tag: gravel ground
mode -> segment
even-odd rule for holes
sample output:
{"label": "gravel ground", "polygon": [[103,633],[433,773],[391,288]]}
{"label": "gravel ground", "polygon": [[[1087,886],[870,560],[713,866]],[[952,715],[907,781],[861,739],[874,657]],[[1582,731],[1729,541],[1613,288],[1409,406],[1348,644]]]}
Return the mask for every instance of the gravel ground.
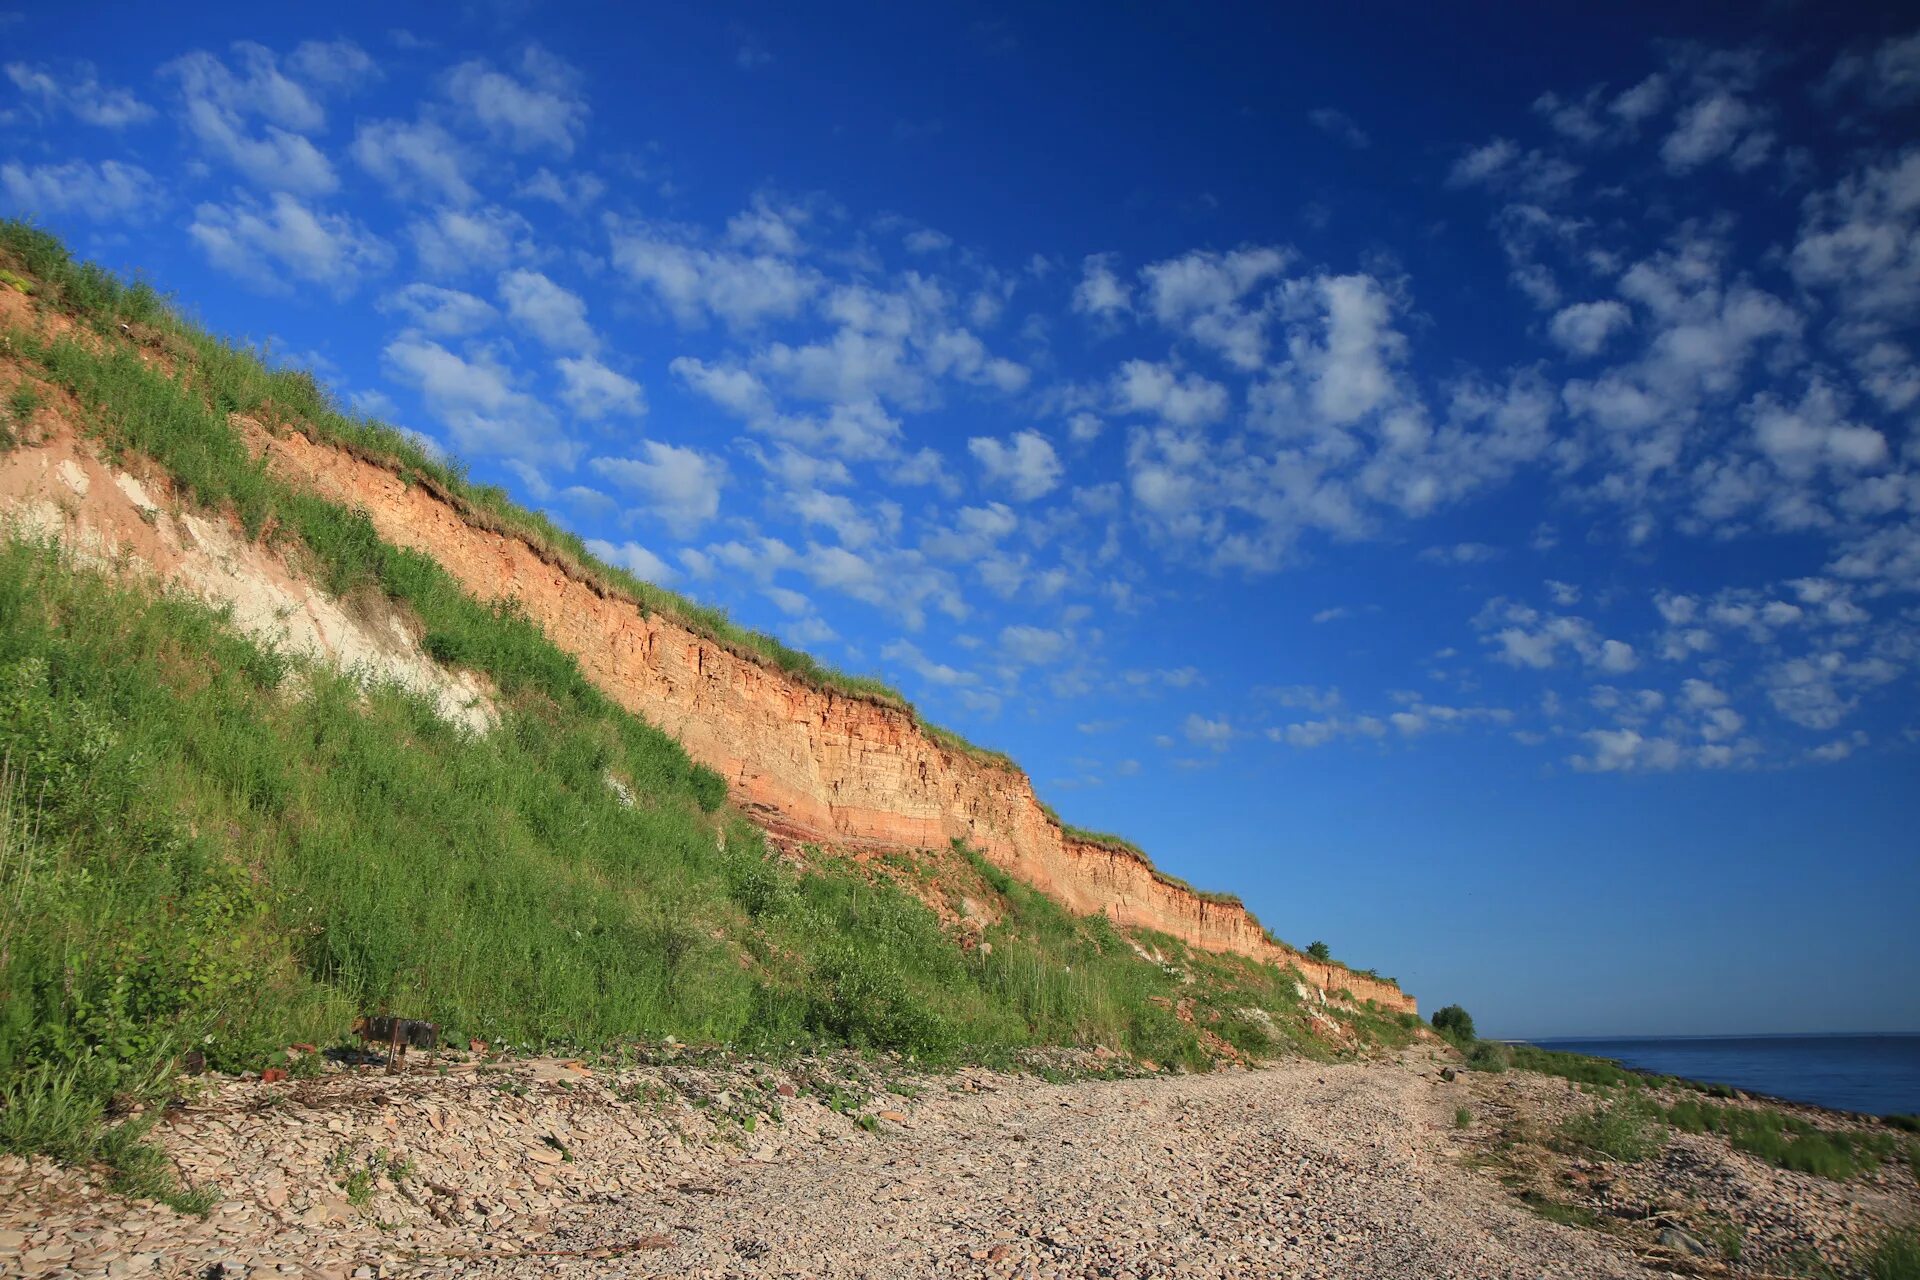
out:
{"label": "gravel ground", "polygon": [[[1127,1276],[1452,1277],[1637,1276],[1649,1274],[1598,1237],[1539,1221],[1459,1163],[1449,1101],[1424,1074],[1385,1065],[1297,1065],[1247,1072],[1053,1087],[1031,1080],[1001,1080],[988,1092],[929,1101],[874,1140],[826,1142],[775,1166],[736,1169],[709,1187],[636,1197],[570,1228],[560,1237],[577,1249],[640,1237],[671,1238],[672,1248],[541,1268],[562,1276]],[[500,1274],[528,1274],[523,1261]]]}
{"label": "gravel ground", "polygon": [[95,1173],[0,1159],[0,1275],[325,1276],[962,1276],[1619,1277],[1650,1275],[1608,1238],[1539,1220],[1462,1159],[1471,1143],[1450,1124],[1460,1085],[1442,1085],[1424,1051],[1399,1064],[1285,1064],[1256,1071],[1058,1084],[980,1071],[927,1079],[844,1060],[782,1066],[699,1059],[604,1071],[551,1061],[456,1066],[447,1076],[341,1072],[299,1082],[209,1081],[156,1132],[186,1178],[231,1196],[203,1220],[105,1193]]}

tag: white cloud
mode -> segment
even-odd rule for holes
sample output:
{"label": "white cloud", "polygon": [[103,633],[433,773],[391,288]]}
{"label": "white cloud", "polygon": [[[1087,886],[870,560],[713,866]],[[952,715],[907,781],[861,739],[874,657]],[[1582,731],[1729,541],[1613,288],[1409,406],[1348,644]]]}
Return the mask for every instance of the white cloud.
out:
{"label": "white cloud", "polygon": [[467,159],[461,146],[443,127],[431,121],[378,120],[361,123],[350,151],[358,164],[398,198],[469,205],[479,197],[466,176]]}
{"label": "white cloud", "polygon": [[567,62],[535,45],[522,54],[519,77],[495,69],[480,59],[463,63],[450,72],[445,81],[446,95],[495,140],[517,152],[549,152],[564,157],[572,154],[578,137],[584,130],[589,110],[578,89],[579,75]]}
{"label": "white cloud", "polygon": [[561,399],[581,418],[598,419],[616,414],[638,418],[646,413],[647,405],[643,389],[639,383],[609,368],[592,356],[563,357],[555,362],[562,379]]}
{"label": "white cloud", "polygon": [[1265,329],[1270,316],[1267,306],[1247,307],[1242,300],[1265,281],[1281,272],[1291,259],[1291,251],[1270,247],[1248,247],[1227,253],[1195,252],[1146,266],[1143,270],[1147,303],[1159,322],[1218,352],[1231,364],[1244,371],[1255,371],[1265,362],[1267,343]]}
{"label": "white cloud", "polygon": [[1554,341],[1571,354],[1582,356],[1595,356],[1605,347],[1615,333],[1632,326],[1631,313],[1624,304],[1611,299],[1568,306],[1557,313],[1550,322],[1550,333]]}
{"label": "white cloud", "polygon": [[675,580],[679,575],[675,569],[650,550],[638,543],[631,541],[616,544],[597,539],[587,539],[587,549],[604,562],[624,568],[642,580],[664,586]]}
{"label": "white cloud", "polygon": [[380,299],[378,306],[383,313],[400,313],[421,331],[438,336],[466,336],[479,332],[498,321],[500,315],[491,304],[471,294],[422,282],[415,282]]}
{"label": "white cloud", "polygon": [[1861,321],[1903,323],[1920,305],[1920,147],[1910,147],[1893,160],[1848,174],[1832,189],[1807,199],[1805,219],[1790,259],[1794,277],[1802,286],[1828,291],[1843,312]]}
{"label": "white cloud", "polygon": [[1885,437],[1875,429],[1844,420],[1840,395],[1832,385],[1817,377],[1811,380],[1798,405],[1788,405],[1769,393],[1756,397],[1748,409],[1759,450],[1789,477],[1806,478],[1822,465],[1847,470],[1876,467],[1887,460],[1889,451]]}
{"label": "white cloud", "polygon": [[96,165],[78,160],[62,164],[27,166],[12,162],[0,166],[0,191],[4,193],[10,213],[19,216],[55,217],[73,212],[98,221],[143,221],[163,200],[162,190],[150,174],[140,167],[109,160]]}
{"label": "white cloud", "polygon": [[749,207],[729,217],[726,227],[728,242],[749,251],[769,253],[781,257],[797,257],[807,249],[802,230],[812,221],[812,212],[806,205],[795,202],[782,203],[764,193],[755,196]]}
{"label": "white cloud", "polygon": [[1234,730],[1227,717],[1208,718],[1196,713],[1190,713],[1182,723],[1182,732],[1189,742],[1219,752],[1227,750],[1234,736]]}
{"label": "white cloud", "polygon": [[1083,262],[1083,275],[1072,296],[1072,310],[1106,320],[1131,310],[1131,291],[1112,269],[1113,254],[1089,255]]}
{"label": "white cloud", "polygon": [[301,43],[287,59],[287,65],[299,80],[338,91],[349,91],[381,78],[382,74],[374,60],[359,46],[348,40],[318,41],[309,40]]}
{"label": "white cloud", "polygon": [[559,285],[542,273],[525,269],[516,269],[502,274],[499,279],[500,297],[510,318],[551,350],[590,352],[598,346],[598,340],[587,318],[585,303],[578,295]]}
{"label": "white cloud", "polygon": [[1889,38],[1869,52],[1858,52],[1841,55],[1833,65],[1823,86],[1829,94],[1844,89],[1855,89],[1872,105],[1885,109],[1892,109],[1920,99],[1920,31],[1905,36]]}
{"label": "white cloud", "polygon": [[153,108],[138,99],[130,90],[100,84],[94,64],[82,61],[58,68],[15,61],[5,64],[4,73],[27,101],[36,102],[44,112],[69,114],[83,123],[112,130],[146,122],[155,115]]}
{"label": "white cloud", "polygon": [[561,175],[546,167],[542,167],[515,192],[520,198],[545,200],[574,213],[582,213],[606,193],[607,185],[598,175],[586,172],[577,172]]}
{"label": "white cloud", "polygon": [[623,225],[612,233],[612,261],[630,279],[650,291],[683,327],[700,327],[712,316],[736,328],[751,328],[769,319],[795,316],[821,285],[816,273],[779,255],[699,248],[661,229]]}
{"label": "white cloud", "polygon": [[1735,169],[1750,169],[1765,159],[1773,144],[1772,133],[1765,128],[1767,114],[1731,92],[1719,91],[1698,99],[1680,111],[1673,130],[1662,144],[1660,155],[1669,172],[1681,175],[1724,156]]}
{"label": "white cloud", "polygon": [[1461,566],[1488,562],[1498,558],[1501,553],[1499,549],[1484,543],[1462,542],[1454,544],[1424,548],[1417,557],[1423,562],[1440,565]]}
{"label": "white cloud", "polygon": [[1370,146],[1370,139],[1364,130],[1347,114],[1335,108],[1326,107],[1309,111],[1309,118],[1315,127],[1356,149],[1365,149]]}
{"label": "white cloud", "polygon": [[520,214],[496,206],[487,206],[472,210],[445,208],[409,224],[407,231],[422,266],[431,273],[452,279],[478,272],[492,273],[532,255],[532,227]]}
{"label": "white cloud", "polygon": [[1021,431],[1004,441],[985,437],[975,437],[969,440],[969,451],[980,464],[988,481],[1008,490],[1017,501],[1028,502],[1043,496],[1057,487],[1064,470],[1055,451],[1045,437],[1034,431]]}
{"label": "white cloud", "polygon": [[1476,626],[1486,632],[1485,642],[1495,647],[1494,659],[1511,666],[1546,670],[1556,666],[1562,649],[1571,651],[1587,666],[1613,675],[1630,671],[1639,666],[1639,655],[1630,643],[1602,636],[1591,622],[1579,616],[1544,614],[1526,605],[1496,599],[1475,619]]}
{"label": "white cloud", "polygon": [[392,249],[348,216],[311,210],[290,194],[276,192],[265,205],[244,195],[228,205],[205,203],[198,206],[187,232],[214,265],[268,289],[285,292],[288,278],[316,286],[341,299],[353,292],[364,279],[385,272],[393,262]]}
{"label": "white cloud", "polygon": [[880,652],[883,659],[903,665],[922,680],[932,684],[948,687],[964,686],[976,683],[976,677],[971,673],[931,659],[910,641],[896,640],[884,646]]}
{"label": "white cloud", "polygon": [[1449,170],[1447,185],[1458,188],[1477,186],[1508,193],[1544,203],[1554,202],[1568,196],[1580,172],[1579,167],[1564,159],[1539,150],[1524,150],[1510,139],[1495,138],[1462,155]]}
{"label": "white cloud", "polygon": [[1024,665],[1044,665],[1056,662],[1067,655],[1073,644],[1073,638],[1065,632],[1022,624],[1004,626],[999,635],[1000,650],[1009,660]]}
{"label": "white cloud", "polygon": [[1117,411],[1125,413],[1152,414],[1175,426],[1190,427],[1214,422],[1225,416],[1229,406],[1229,396],[1226,387],[1196,374],[1178,375],[1171,366],[1135,359],[1124,363],[1113,379],[1113,395]]}
{"label": "white cloud", "polygon": [[553,412],[533,396],[514,387],[511,372],[488,356],[463,357],[422,336],[406,335],[388,344],[383,353],[384,364],[396,379],[419,390],[430,411],[448,426],[459,450],[501,456],[532,464],[554,463],[571,465],[580,447],[561,433]]}
{"label": "white cloud", "polygon": [[[163,66],[160,74],[178,83],[185,125],[206,152],[227,162],[261,187],[306,196],[329,193],[339,185],[330,160],[305,136],[325,127],[325,112],[312,88],[283,73],[273,52],[257,44],[242,41],[231,46],[237,70],[204,49],[192,52]],[[258,133],[250,131],[256,117],[260,121]]]}
{"label": "white cloud", "polygon": [[643,510],[681,537],[689,536],[718,515],[721,490],[726,482],[726,467],[720,460],[693,449],[650,440],[641,442],[642,458],[595,458],[590,464],[594,470],[645,498],[651,505]]}

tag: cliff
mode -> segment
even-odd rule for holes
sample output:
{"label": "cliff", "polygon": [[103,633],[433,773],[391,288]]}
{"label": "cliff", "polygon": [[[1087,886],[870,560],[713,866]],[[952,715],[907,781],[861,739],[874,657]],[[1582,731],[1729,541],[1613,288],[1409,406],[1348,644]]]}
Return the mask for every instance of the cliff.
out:
{"label": "cliff", "polygon": [[961,838],[1004,869],[1080,913],[1104,912],[1117,924],[1157,930],[1200,949],[1295,965],[1320,989],[1375,1000],[1386,1009],[1412,1011],[1416,1002],[1396,987],[1305,956],[1274,941],[1242,905],[1210,898],[1161,876],[1141,858],[1115,847],[1072,837],[1042,808],[1026,775],[993,760],[941,744],[907,710],[803,683],[582,578],[525,539],[474,520],[458,501],[376,462],[286,429],[253,437],[276,473],[368,514],[384,539],[430,556],[479,599],[514,599],[610,698],[681,739],[691,756],[725,775],[735,802],[776,833],[846,847],[933,848]]}

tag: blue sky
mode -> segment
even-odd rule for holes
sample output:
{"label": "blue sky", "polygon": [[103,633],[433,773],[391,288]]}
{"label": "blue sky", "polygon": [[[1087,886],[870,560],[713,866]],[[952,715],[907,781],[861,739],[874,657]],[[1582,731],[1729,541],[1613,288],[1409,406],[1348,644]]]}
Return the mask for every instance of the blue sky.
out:
{"label": "blue sky", "polygon": [[1281,936],[1396,975],[1429,1006],[1461,1001],[1490,1033],[1518,1035],[1920,1029],[1920,714],[1920,369],[1920,32],[1891,5],[1731,14],[1557,10],[1523,30],[1504,12],[1268,14],[1265,7],[703,7],[701,13],[527,6],[195,6],[194,13],[73,3],[0,15],[0,210],[37,218],[90,257],[146,274],[218,331],[256,341],[596,542],[607,556],[853,670],[885,675],[937,720],[1018,757],[1069,820],[1133,836],[1178,875],[1240,893]]}

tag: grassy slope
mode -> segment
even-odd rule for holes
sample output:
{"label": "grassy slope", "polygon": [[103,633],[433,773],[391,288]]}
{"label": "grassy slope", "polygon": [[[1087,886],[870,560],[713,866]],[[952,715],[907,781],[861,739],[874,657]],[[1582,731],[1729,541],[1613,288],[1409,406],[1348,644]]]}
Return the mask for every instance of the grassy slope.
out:
{"label": "grassy slope", "polygon": [[[443,497],[475,524],[518,536],[569,574],[608,596],[626,599],[646,613],[658,613],[749,660],[766,665],[815,688],[892,707],[907,713],[934,742],[949,750],[1012,773],[1025,773],[1011,758],[924,719],[904,696],[881,680],[838,671],[769,635],[735,625],[722,609],[704,605],[643,580],[594,556],[579,537],[513,502],[501,488],[470,484],[459,465],[429,456],[412,437],[374,419],[342,415],[310,375],[299,370],[267,368],[252,351],[236,349],[180,320],[144,284],[129,289],[91,264],[74,264],[59,243],[25,224],[0,220],[0,249],[28,275],[8,274],[21,283],[49,288],[84,314],[104,316],[103,307],[118,317],[157,326],[182,358],[210,372],[225,408],[300,422],[312,435],[385,467]],[[1202,890],[1158,868],[1140,846],[1117,836],[1069,825],[1044,803],[1043,810],[1070,837],[1120,852],[1143,863],[1159,880],[1215,903],[1245,907],[1236,895]]]}
{"label": "grassy slope", "polygon": [[[0,229],[42,295],[84,326],[67,340],[6,335],[23,369],[75,398],[100,448],[155,460],[195,502],[226,511],[341,596],[376,590],[410,613],[437,657],[485,673],[499,692],[504,722],[484,738],[450,728],[421,699],[302,665],[243,638],[207,607],[78,571],[47,547],[0,541],[0,1148],[141,1163],[125,1129],[104,1123],[112,1100],[149,1091],[189,1043],[220,1068],[259,1067],[289,1041],[337,1039],[353,1012],[382,1007],[443,1022],[452,1034],[529,1045],[592,1045],[667,1034],[770,1051],[816,1043],[890,1048],[929,1061],[986,1060],[1032,1044],[1104,1044],[1159,1063],[1204,1067],[1226,1043],[1257,1053],[1310,1045],[1289,972],[1240,960],[1184,956],[1171,967],[1148,962],[1103,918],[1077,918],[980,861],[977,890],[998,900],[990,947],[963,949],[925,905],[884,877],[825,861],[802,875],[768,858],[757,830],[722,811],[725,787],[667,736],[610,704],[526,618],[472,601],[431,561],[382,542],[366,517],[280,484],[249,456],[227,413],[280,411],[312,387],[171,319],[150,292],[67,262],[52,244],[16,226]],[[116,334],[122,321],[151,331],[176,357],[174,378],[144,364]],[[1358,1030],[1384,1039],[1406,1034],[1402,1023],[1362,1015]],[[0,416],[32,411],[30,386]],[[639,801],[622,803],[610,775]]]}

